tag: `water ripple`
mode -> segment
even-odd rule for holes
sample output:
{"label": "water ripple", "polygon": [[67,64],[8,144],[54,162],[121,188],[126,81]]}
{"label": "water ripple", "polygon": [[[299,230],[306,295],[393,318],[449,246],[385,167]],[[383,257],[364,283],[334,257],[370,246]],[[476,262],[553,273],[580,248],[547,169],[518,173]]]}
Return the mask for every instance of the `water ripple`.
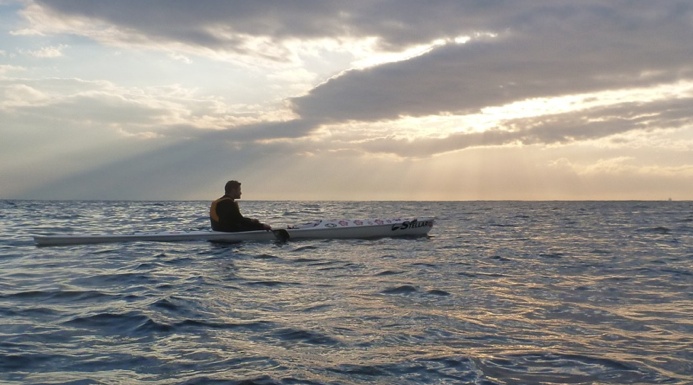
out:
{"label": "water ripple", "polygon": [[201,242],[108,244],[49,248],[35,248],[29,236],[36,233],[154,231],[208,228],[208,202],[47,202],[0,201],[0,383],[34,384],[411,384],[432,383],[477,384],[693,384],[693,266],[693,203],[682,202],[241,202],[249,215],[292,224],[320,218],[406,215],[415,212],[438,216],[431,238],[223,244]]}

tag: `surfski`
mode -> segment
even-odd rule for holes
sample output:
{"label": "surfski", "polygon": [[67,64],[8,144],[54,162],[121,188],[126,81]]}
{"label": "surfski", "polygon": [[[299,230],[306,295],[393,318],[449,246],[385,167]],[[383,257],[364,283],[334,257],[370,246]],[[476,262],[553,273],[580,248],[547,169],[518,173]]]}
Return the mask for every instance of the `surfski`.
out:
{"label": "surfski", "polygon": [[338,220],[319,220],[279,229],[241,232],[221,232],[208,230],[196,231],[179,231],[143,232],[128,234],[102,234],[34,235],[34,241],[39,246],[49,246],[147,241],[166,242],[201,241],[224,242],[231,243],[247,241],[282,241],[316,239],[366,239],[392,237],[409,237],[426,236],[432,228],[435,220],[434,216],[406,218],[375,219],[353,220],[346,219]]}

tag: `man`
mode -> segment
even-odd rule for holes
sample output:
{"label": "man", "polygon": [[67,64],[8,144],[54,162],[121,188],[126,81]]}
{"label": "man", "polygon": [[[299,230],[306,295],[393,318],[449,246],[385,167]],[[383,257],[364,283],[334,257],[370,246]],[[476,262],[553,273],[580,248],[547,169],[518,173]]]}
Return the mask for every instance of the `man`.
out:
{"label": "man", "polygon": [[241,183],[232,179],[225,184],[225,195],[213,202],[210,208],[210,214],[211,226],[214,231],[233,232],[257,230],[271,230],[270,226],[259,222],[258,220],[244,217],[240,212],[238,204],[235,199],[241,199]]}

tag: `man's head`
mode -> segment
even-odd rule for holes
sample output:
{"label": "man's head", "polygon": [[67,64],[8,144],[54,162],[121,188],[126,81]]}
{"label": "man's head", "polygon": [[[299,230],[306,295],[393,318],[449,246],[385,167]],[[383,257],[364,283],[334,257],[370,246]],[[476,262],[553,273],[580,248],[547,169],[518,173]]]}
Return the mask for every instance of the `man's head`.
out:
{"label": "man's head", "polygon": [[225,188],[225,195],[227,195],[235,199],[240,199],[241,193],[241,183],[235,180],[231,180],[226,183]]}

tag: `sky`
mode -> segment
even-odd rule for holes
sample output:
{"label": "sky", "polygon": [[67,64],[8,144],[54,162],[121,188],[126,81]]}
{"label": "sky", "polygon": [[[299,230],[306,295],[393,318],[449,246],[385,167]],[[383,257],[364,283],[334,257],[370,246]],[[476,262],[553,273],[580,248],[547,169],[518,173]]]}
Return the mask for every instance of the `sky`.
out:
{"label": "sky", "polygon": [[524,0],[297,0],[293,1],[175,0],[0,0],[0,199],[212,200],[222,195],[226,180],[241,180],[244,200],[693,200],[693,3],[689,0]]}

